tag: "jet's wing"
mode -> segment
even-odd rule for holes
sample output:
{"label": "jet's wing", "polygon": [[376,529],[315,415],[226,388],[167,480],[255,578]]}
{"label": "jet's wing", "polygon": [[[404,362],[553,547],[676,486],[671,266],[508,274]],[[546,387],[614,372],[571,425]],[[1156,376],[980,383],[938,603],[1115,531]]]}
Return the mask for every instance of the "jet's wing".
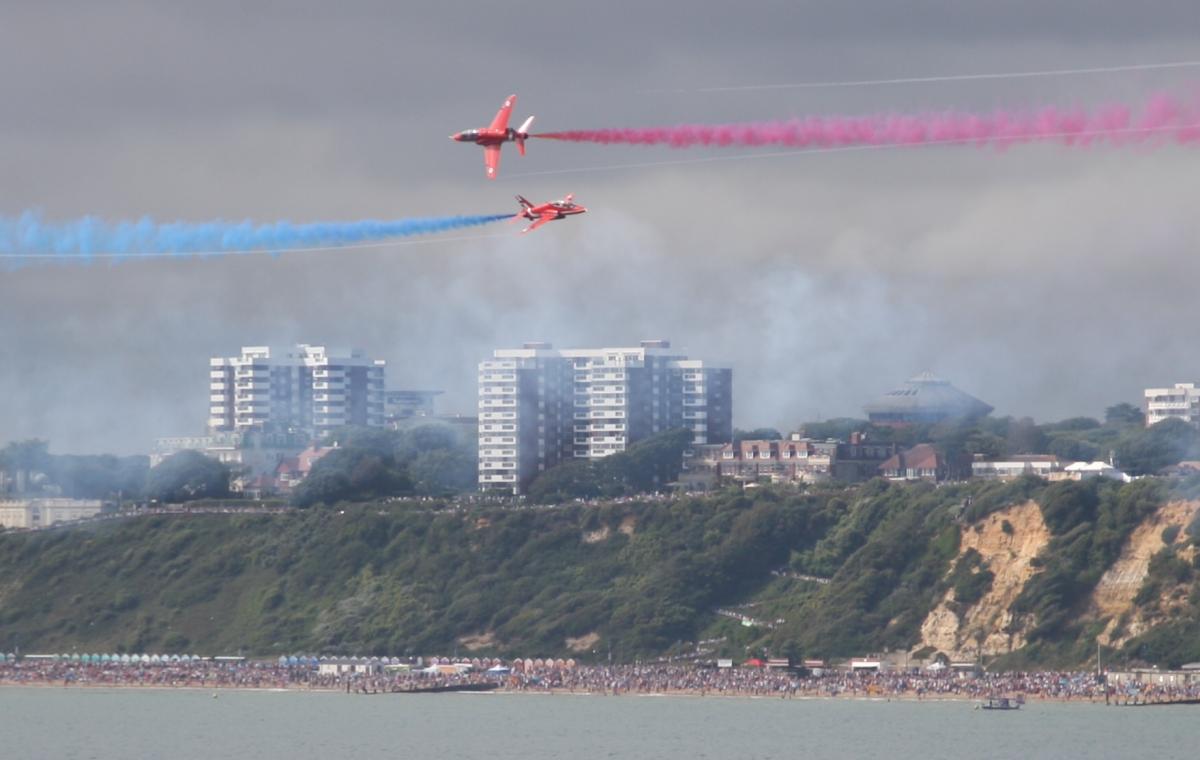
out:
{"label": "jet's wing", "polygon": [[516,99],[515,93],[507,98],[489,126],[490,130],[503,130],[507,129],[509,118]]}
{"label": "jet's wing", "polygon": [[522,231],[523,234],[534,230],[548,222],[558,218],[553,214],[546,214],[541,216],[529,226]]}
{"label": "jet's wing", "polygon": [[500,163],[501,147],[498,145],[488,145],[484,147],[484,155],[486,171],[486,175],[488,179],[495,179]]}

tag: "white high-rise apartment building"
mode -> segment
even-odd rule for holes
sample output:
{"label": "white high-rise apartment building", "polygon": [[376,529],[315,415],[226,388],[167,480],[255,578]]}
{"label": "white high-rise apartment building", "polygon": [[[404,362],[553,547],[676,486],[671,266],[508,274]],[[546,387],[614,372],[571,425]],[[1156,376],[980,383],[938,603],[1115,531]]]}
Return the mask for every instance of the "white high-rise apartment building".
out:
{"label": "white high-rise apartment building", "polygon": [[210,360],[210,404],[208,426],[210,432],[234,431],[243,432],[253,429],[292,431],[317,436],[341,426],[383,426],[384,404],[385,361],[369,359],[360,349],[335,354],[324,347],[300,344],[289,347],[243,346],[238,357],[215,357]]}
{"label": "white high-rise apartment building", "polygon": [[691,429],[696,444],[729,442],[732,436],[732,370],[717,368],[672,352],[668,341],[642,341],[639,347],[556,350],[546,343],[527,343],[522,349],[500,349],[479,365],[479,481],[481,489],[502,489],[522,494],[538,473],[568,460],[598,458],[624,451],[629,445],[656,433],[679,428]]}
{"label": "white high-rise apartment building", "polygon": [[1200,426],[1200,389],[1193,383],[1176,383],[1173,388],[1149,388],[1144,390],[1144,397],[1146,412],[1146,425],[1149,426],[1161,421],[1172,418],[1179,418],[1193,425]]}

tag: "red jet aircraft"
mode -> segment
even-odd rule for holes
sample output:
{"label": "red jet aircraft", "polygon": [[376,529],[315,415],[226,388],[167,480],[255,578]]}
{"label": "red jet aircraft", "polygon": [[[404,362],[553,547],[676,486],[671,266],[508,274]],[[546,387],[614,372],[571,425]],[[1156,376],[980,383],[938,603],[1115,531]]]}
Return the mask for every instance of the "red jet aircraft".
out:
{"label": "red jet aircraft", "polygon": [[490,179],[495,179],[500,162],[501,145],[509,140],[516,142],[520,154],[525,156],[525,140],[529,137],[528,132],[534,120],[532,115],[517,129],[508,128],[508,122],[516,97],[515,93],[507,98],[489,126],[485,128],[467,130],[451,135],[450,139],[461,142],[471,142],[484,147],[484,155],[486,170],[486,176]]}
{"label": "red jet aircraft", "polygon": [[521,230],[523,234],[536,229],[547,222],[564,219],[568,216],[585,213],[587,209],[573,202],[573,194],[568,194],[564,199],[548,202],[535,206],[519,194],[515,197],[523,209],[514,217],[532,220],[532,224]]}

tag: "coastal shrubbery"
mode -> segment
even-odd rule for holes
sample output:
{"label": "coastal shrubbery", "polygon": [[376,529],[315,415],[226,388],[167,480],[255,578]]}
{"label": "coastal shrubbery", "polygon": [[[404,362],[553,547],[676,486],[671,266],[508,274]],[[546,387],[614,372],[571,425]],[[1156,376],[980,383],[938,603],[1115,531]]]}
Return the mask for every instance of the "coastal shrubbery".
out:
{"label": "coastal shrubbery", "polygon": [[[441,509],[437,501],[392,501],[272,514],[148,516],[50,532],[0,535],[0,577],[6,578],[0,628],[26,650],[167,650],[183,641],[198,652],[294,653],[551,655],[624,661],[691,650],[699,639],[713,639],[712,655],[743,657],[750,652],[834,658],[914,646],[924,619],[950,588],[961,606],[986,594],[994,571],[969,551],[955,564],[968,512],[1032,498],[1043,506],[1054,535],[1017,607],[1032,626],[1030,657],[1073,665],[1094,654],[1096,627],[1079,622],[1088,595],[1136,525],[1171,495],[1163,481],[1050,485],[1039,481],[941,486],[874,481],[858,486],[813,486],[804,491],[768,487],[678,499],[536,506]],[[1195,571],[1165,554],[1152,563],[1153,582],[1192,590],[1174,603],[1170,631],[1200,631]],[[1165,662],[1191,656],[1188,641],[1172,642],[1154,630],[1129,644],[1128,656]]]}

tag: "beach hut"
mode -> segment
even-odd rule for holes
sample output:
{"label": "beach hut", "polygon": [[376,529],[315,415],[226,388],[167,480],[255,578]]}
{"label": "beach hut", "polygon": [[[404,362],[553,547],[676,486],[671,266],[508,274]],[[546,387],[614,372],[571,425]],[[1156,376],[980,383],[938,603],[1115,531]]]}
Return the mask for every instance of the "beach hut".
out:
{"label": "beach hut", "polygon": [[744,667],[763,668],[766,663],[762,660],[758,658],[751,658],[742,663]]}

